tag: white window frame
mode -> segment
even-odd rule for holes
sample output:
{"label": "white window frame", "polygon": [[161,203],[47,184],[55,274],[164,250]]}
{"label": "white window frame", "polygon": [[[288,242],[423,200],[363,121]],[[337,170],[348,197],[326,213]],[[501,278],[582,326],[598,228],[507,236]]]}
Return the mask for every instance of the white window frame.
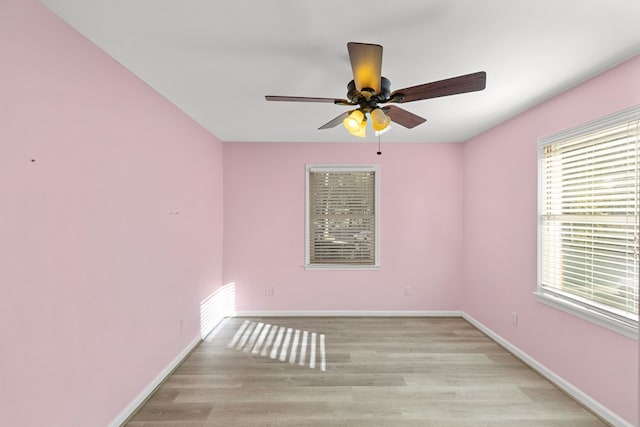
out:
{"label": "white window frame", "polygon": [[538,255],[537,259],[538,269],[537,289],[534,293],[538,301],[614,331],[637,340],[639,331],[637,322],[620,320],[618,316],[612,315],[612,311],[605,309],[599,309],[588,303],[582,304],[578,300],[566,297],[543,286],[542,281],[543,260],[542,231],[542,215],[544,191],[544,174],[542,168],[543,164],[542,159],[544,147],[551,143],[576,137],[621,124],[640,120],[640,106],[635,106],[624,110],[553,135],[542,138],[538,141],[538,235]]}
{"label": "white window frame", "polygon": [[[307,164],[305,172],[305,257],[304,268],[308,270],[375,270],[380,268],[380,232],[379,228],[380,220],[380,168],[378,164],[336,164],[332,165],[322,164]],[[310,172],[370,172],[373,171],[375,176],[374,186],[375,232],[374,240],[375,264],[360,264],[356,265],[344,264],[311,264],[310,259],[310,247],[311,243],[310,234],[310,207],[309,180]]]}

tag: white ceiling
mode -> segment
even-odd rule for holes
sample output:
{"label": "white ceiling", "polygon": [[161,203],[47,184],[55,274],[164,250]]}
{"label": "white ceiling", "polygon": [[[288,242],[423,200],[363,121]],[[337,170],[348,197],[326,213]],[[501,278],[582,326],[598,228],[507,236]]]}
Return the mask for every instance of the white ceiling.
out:
{"label": "white ceiling", "polygon": [[42,0],[42,3],[223,141],[343,141],[356,140],[341,127],[320,131],[316,129],[349,108],[331,104],[266,102],[263,95],[281,95],[346,98],[346,85],[353,78],[345,44],[350,41],[381,44],[384,48],[382,74],[390,80],[392,90],[479,71],[487,71],[487,87],[484,91],[403,104],[403,108],[426,118],[427,122],[410,130],[395,124],[382,140],[402,142],[441,142],[464,141],[529,108],[621,62],[640,53],[640,0],[371,0],[365,1],[323,0]]}

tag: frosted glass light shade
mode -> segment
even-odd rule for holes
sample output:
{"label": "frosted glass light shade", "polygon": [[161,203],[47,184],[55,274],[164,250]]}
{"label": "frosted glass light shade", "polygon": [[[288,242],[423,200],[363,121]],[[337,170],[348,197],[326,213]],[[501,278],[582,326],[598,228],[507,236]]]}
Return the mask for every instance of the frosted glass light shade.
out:
{"label": "frosted glass light shade", "polygon": [[357,132],[359,131],[364,120],[364,114],[359,110],[354,110],[348,117],[343,120],[343,124],[346,129],[351,133]]}
{"label": "frosted glass light shade", "polygon": [[371,111],[370,115],[372,119],[372,127],[376,132],[380,132],[384,130],[388,127],[390,123],[390,119],[379,107]]}
{"label": "frosted glass light shade", "polygon": [[353,132],[351,131],[349,131],[352,135],[363,138],[366,137],[366,130],[367,122],[365,118],[360,124],[360,125],[358,130]]}

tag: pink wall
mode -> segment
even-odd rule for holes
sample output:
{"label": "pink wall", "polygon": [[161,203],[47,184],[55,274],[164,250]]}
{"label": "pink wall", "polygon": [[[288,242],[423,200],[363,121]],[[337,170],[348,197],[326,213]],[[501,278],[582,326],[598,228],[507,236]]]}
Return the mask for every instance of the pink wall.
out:
{"label": "pink wall", "polygon": [[[636,425],[638,420],[638,342],[538,302],[532,293],[536,290],[537,139],[541,137],[640,103],[640,58],[636,58],[561,95],[465,143],[464,148],[464,228],[465,232],[464,263],[464,311],[556,373],[613,411]],[[512,327],[512,311],[519,314],[519,327]]]}
{"label": "pink wall", "polygon": [[104,426],[113,420],[186,346],[199,336],[199,301],[222,284],[222,144],[34,0],[3,0],[0,4],[0,298],[0,400],[2,404],[0,424],[8,426]]}
{"label": "pink wall", "polygon": [[[377,146],[372,142],[346,142],[341,144],[245,143],[224,144],[224,210],[225,214],[224,281],[236,283],[237,310],[328,310],[460,310],[459,302],[461,282],[460,255],[462,251],[462,146],[458,144],[383,144],[383,156],[376,156]],[[382,267],[377,271],[304,271],[305,168],[307,164],[380,163],[381,188],[380,229]],[[404,296],[404,286],[411,286],[411,296]],[[274,287],[274,296],[266,296],[264,290]]]}
{"label": "pink wall", "polygon": [[[225,282],[237,282],[238,310],[463,310],[624,418],[637,423],[637,342],[538,303],[534,297],[536,270],[536,148],[537,138],[640,102],[636,76],[640,74],[640,59],[635,59],[464,144],[385,144],[380,158],[373,143],[315,144],[223,144],[196,124],[33,0],[3,0],[0,4],[0,245],[0,393],[2,425],[102,426],[114,419],[199,333],[199,302]],[[302,268],[304,252],[304,165],[308,163],[379,163],[381,167],[381,234],[382,268],[377,271],[306,271]],[[510,326],[513,311],[520,313],[519,327]],[[275,288],[274,296],[264,296],[267,287]],[[411,297],[403,296],[405,286],[411,286]]]}

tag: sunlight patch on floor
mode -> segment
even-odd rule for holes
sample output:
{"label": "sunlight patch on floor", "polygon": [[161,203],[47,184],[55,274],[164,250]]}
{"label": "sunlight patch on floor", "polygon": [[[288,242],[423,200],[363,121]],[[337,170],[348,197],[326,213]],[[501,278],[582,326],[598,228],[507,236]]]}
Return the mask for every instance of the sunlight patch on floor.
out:
{"label": "sunlight patch on floor", "polygon": [[296,329],[246,320],[238,329],[229,343],[228,348],[281,361],[304,366],[308,363],[309,368],[315,369],[317,365],[321,371],[326,371],[325,334]]}

